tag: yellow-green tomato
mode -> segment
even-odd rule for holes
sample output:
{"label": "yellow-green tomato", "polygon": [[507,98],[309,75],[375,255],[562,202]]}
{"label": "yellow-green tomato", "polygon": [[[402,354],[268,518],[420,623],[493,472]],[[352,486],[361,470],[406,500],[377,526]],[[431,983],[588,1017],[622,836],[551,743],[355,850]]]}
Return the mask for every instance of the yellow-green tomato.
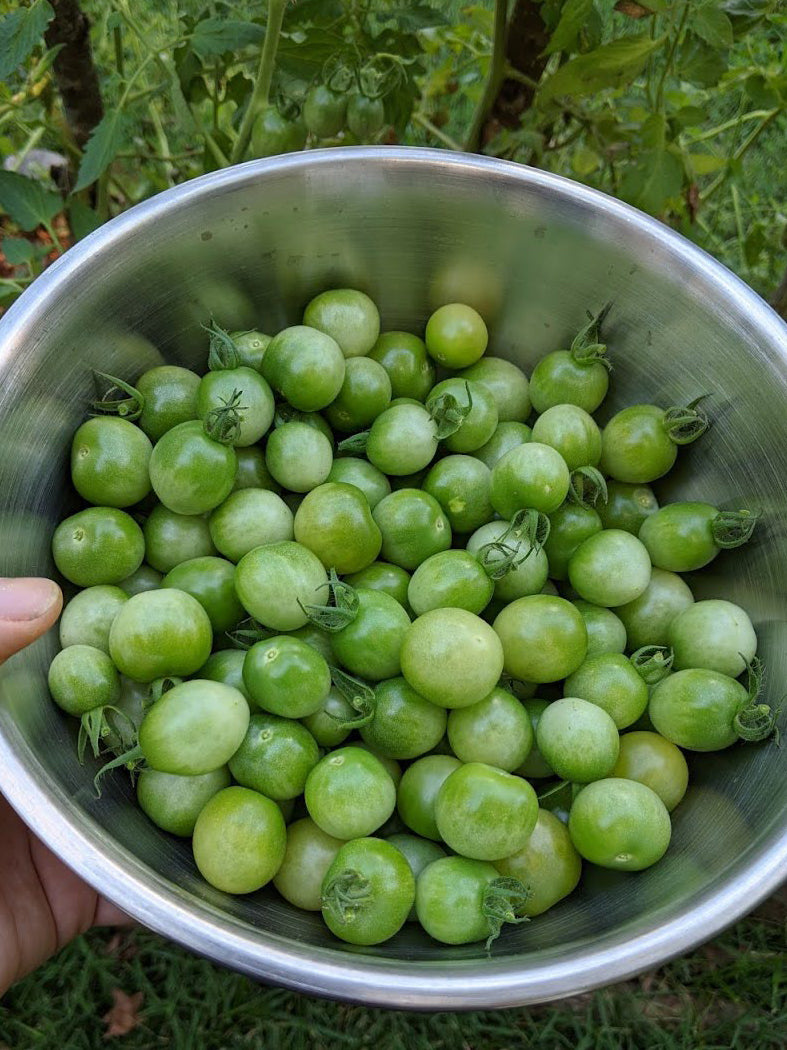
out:
{"label": "yellow-green tomato", "polygon": [[122,606],[112,623],[109,635],[109,651],[115,665],[122,673],[138,682],[149,682],[165,676],[184,676],[192,674],[206,661],[211,651],[213,634],[210,618],[198,600],[175,587],[144,592],[133,596]]}
{"label": "yellow-green tomato", "polygon": [[626,871],[640,871],[656,863],[666,853],[671,837],[671,824],[668,811],[657,794],[648,787],[635,781],[608,777],[587,785],[574,800],[570,814],[568,827],[573,844],[582,857],[602,867]]}
{"label": "yellow-green tomato", "polygon": [[237,565],[235,583],[238,596],[247,612],[265,626],[280,631],[293,630],[306,625],[308,618],[302,607],[311,604],[321,604],[327,593],[328,576],[323,565],[314,553],[296,542],[283,541],[256,547],[243,556]]}
{"label": "yellow-green tomato", "polygon": [[480,762],[511,772],[517,770],[524,762],[532,747],[534,736],[529,715],[519,700],[504,688],[496,687],[482,700],[472,706],[450,711],[447,727],[448,737],[452,750],[462,762]]}
{"label": "yellow-green tomato", "polygon": [[587,647],[587,631],[581,614],[571,603],[562,598],[543,594],[534,594],[516,600],[504,608],[494,620],[494,629],[502,643],[506,671],[518,680],[539,683],[557,681],[570,675],[585,659]]}
{"label": "yellow-green tomato", "polygon": [[542,914],[572,892],[577,886],[581,873],[581,859],[571,840],[568,829],[562,821],[548,810],[539,808],[537,822],[530,837],[522,849],[511,856],[494,862],[496,870],[503,876],[519,879],[527,888],[529,893],[522,909],[527,916],[532,917]]}
{"label": "yellow-green tomato", "polygon": [[233,785],[215,794],[205,806],[197,819],[193,836],[194,859],[201,874],[212,886],[227,893],[238,894],[252,893],[269,882],[281,866],[286,849],[286,827],[281,811],[276,803],[255,791]]}
{"label": "yellow-green tomato", "polygon": [[218,769],[197,776],[184,776],[147,768],[141,771],[136,785],[137,801],[143,811],[156,825],[169,833],[183,837],[191,837],[199,814],[207,803],[217,792],[230,786],[232,779],[226,765]]}
{"label": "yellow-green tomato", "polygon": [[283,861],[273,879],[274,886],[287,901],[299,908],[309,911],[320,911],[322,904],[322,885],[324,877],[344,842],[328,834],[318,827],[308,816],[291,823],[287,829],[287,842]]}
{"label": "yellow-green tomato", "polygon": [[559,777],[577,783],[587,783],[607,777],[617,760],[619,752],[619,735],[613,719],[600,707],[580,698],[567,697],[553,702],[541,715],[536,732],[536,739],[540,752]]}
{"label": "yellow-green tomato", "polygon": [[440,836],[451,849],[465,857],[480,860],[497,860],[517,852],[525,845],[536,823],[538,808],[536,793],[526,780],[484,763],[472,762],[463,765],[448,776],[438,792],[435,807],[435,819]]}
{"label": "yellow-green tomato", "polygon": [[294,519],[295,540],[316,554],[326,568],[333,567],[339,574],[356,573],[376,560],[382,545],[382,535],[372,516],[372,512],[367,499],[354,485],[334,482],[326,482],[310,491],[299,506]]}
{"label": "yellow-green tomato", "polygon": [[688,785],[689,773],[685,758],[677,746],[655,732],[636,731],[621,735],[618,759],[610,774],[613,777],[637,781],[651,788],[661,799],[668,811],[672,811],[684,797]]}

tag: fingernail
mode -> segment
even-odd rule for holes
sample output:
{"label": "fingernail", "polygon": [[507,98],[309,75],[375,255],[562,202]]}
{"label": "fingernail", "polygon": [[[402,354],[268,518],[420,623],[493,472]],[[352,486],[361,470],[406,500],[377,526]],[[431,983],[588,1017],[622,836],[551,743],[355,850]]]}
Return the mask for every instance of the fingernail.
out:
{"label": "fingernail", "polygon": [[53,581],[43,578],[9,578],[0,580],[0,619],[9,622],[33,621],[45,615],[59,598],[59,588]]}

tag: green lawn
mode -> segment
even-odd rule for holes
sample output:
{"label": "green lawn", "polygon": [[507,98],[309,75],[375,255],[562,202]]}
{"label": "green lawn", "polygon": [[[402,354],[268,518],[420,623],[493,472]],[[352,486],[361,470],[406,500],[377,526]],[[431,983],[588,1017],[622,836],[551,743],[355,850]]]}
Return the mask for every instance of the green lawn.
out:
{"label": "green lawn", "polygon": [[[126,1050],[312,1050],[372,1047],[376,1050],[668,1050],[782,1050],[787,1042],[787,953],[786,949],[787,893],[783,892],[718,939],[663,968],[634,980],[556,1004],[506,1011],[447,1014],[400,1013],[328,1002],[255,983],[193,956],[150,933],[96,931],[74,943],[54,961],[13,988],[0,1004],[0,1050],[91,1050],[115,1045]],[[141,998],[137,1025],[126,1036],[107,1039],[105,1016],[113,1004],[113,989]]]}

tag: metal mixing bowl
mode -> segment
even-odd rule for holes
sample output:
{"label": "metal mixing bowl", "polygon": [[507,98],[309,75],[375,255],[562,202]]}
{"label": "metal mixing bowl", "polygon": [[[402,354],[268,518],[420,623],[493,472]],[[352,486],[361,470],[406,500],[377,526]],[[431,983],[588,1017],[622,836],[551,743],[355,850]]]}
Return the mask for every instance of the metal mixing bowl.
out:
{"label": "metal mixing bowl", "polygon": [[[531,368],[540,354],[565,345],[590,310],[613,301],[606,329],[615,367],[608,411],[640,400],[673,405],[706,393],[714,427],[701,441],[680,453],[680,467],[657,489],[662,500],[694,496],[728,507],[761,507],[765,517],[748,547],[726,553],[691,581],[698,595],[728,597],[751,612],[769,673],[769,696],[779,697],[787,680],[785,588],[787,483],[787,329],[759,297],[717,263],[661,224],[599,193],[542,172],[472,156],[400,148],[362,148],[308,152],[244,165],[205,176],[136,206],[83,241],[40,277],[0,323],[0,574],[40,574],[51,571],[49,540],[55,523],[70,505],[67,448],[93,389],[90,369],[96,368],[131,379],[161,358],[201,368],[207,339],[199,326],[212,312],[222,324],[270,331],[299,320],[302,307],[317,290],[344,285],[366,289],[380,306],[385,328],[421,329],[431,309],[460,299],[478,306],[490,325],[491,351]],[[73,726],[48,699],[44,674],[57,645],[53,632],[0,671],[0,787],[20,814],[71,867],[142,923],[221,963],[307,992],[391,1006],[438,1009],[507,1006],[556,998],[621,979],[685,951],[731,923],[775,889],[787,873],[787,783],[784,754],[772,742],[691,759],[692,787],[674,817],[674,840],[664,861],[640,875],[617,875],[589,868],[583,889],[537,921],[504,931],[489,959],[479,945],[448,950],[410,928],[380,948],[357,950],[337,943],[315,915],[295,911],[270,891],[233,899],[209,888],[196,875],[188,845],[159,832],[135,806],[127,778],[115,773],[99,802],[92,796],[91,769],[78,766]]]}

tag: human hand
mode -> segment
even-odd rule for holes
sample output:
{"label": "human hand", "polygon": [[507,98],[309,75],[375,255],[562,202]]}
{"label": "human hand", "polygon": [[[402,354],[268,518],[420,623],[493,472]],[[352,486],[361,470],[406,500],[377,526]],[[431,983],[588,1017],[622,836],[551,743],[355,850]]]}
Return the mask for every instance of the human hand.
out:
{"label": "human hand", "polygon": [[[43,845],[0,794],[0,996],[15,981],[34,969],[74,938],[94,925],[110,925],[128,923],[128,917],[116,907],[103,899]],[[0,579],[0,664],[34,641],[54,624],[62,608],[62,595],[58,586],[50,580],[32,578]]]}

